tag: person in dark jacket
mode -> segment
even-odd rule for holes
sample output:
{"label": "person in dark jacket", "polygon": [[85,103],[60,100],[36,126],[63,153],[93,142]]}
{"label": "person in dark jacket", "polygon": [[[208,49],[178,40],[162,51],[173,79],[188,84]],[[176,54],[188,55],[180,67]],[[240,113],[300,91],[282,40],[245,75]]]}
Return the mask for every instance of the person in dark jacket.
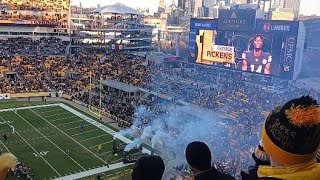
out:
{"label": "person in dark jacket", "polygon": [[137,162],[136,162],[132,172],[132,180],[161,180],[163,174],[165,169],[165,166],[163,161],[161,157],[154,155],[147,155],[139,158]]}
{"label": "person in dark jacket", "polygon": [[187,161],[192,171],[194,176],[194,180],[231,180],[235,179],[232,176],[219,172],[212,166],[211,165],[211,161],[212,157],[211,156],[211,152],[209,148],[205,143],[196,141],[195,142],[191,142],[187,147],[185,152],[186,158]]}

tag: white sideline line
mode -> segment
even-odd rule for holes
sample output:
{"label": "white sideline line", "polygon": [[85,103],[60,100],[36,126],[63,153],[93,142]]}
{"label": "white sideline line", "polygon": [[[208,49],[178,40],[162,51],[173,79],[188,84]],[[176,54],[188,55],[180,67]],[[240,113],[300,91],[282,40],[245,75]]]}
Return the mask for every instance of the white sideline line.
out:
{"label": "white sideline line", "polygon": [[[106,143],[102,143],[100,144],[102,145],[107,144],[113,142],[113,139],[112,141],[104,142]],[[99,144],[89,147],[91,148],[95,147],[99,145],[101,145]]]}
{"label": "white sideline line", "polygon": [[91,137],[91,138],[80,141],[81,142],[83,142],[94,139],[104,136],[108,135],[106,134],[102,134],[104,135],[94,136],[96,137]]}
{"label": "white sideline line", "polygon": [[[61,177],[61,174],[47,161],[41,156],[39,152],[24,139],[17,131],[16,133],[29,147],[33,149],[33,150],[46,164],[52,169]],[[7,125],[10,126],[5,120],[5,119],[0,116],[1,119],[5,122],[6,122]]]}
{"label": "white sideline line", "polygon": [[66,112],[58,114],[47,115],[49,116],[45,116],[43,117],[48,117],[57,116],[69,113],[70,112]]}
{"label": "white sideline line", "polygon": [[42,119],[52,126],[58,130],[66,136],[73,140],[75,142],[83,148],[85,149],[97,158],[99,159],[106,164],[108,163],[102,159],[87,148],[77,141],[63,131],[56,126],[51,123],[51,122],[47,120],[43,117],[31,109],[29,110],[31,111],[35,114],[37,115]]}
{"label": "white sideline line", "polygon": [[98,129],[94,129],[92,130],[83,132],[71,135],[71,136],[75,136],[84,134],[95,131],[100,130]]}
{"label": "white sideline line", "polygon": [[23,110],[27,109],[40,108],[47,107],[58,106],[61,104],[49,104],[45,105],[38,105],[25,107],[15,108],[1,109],[0,112],[4,112],[18,110]]}
{"label": "white sideline line", "polygon": [[118,161],[123,159],[124,158],[119,158],[119,159],[112,161],[111,164],[112,164]]}
{"label": "white sideline line", "polygon": [[[78,120],[70,122],[57,125],[58,126],[66,125],[75,123],[80,122],[82,122],[82,120]],[[30,108],[30,110],[31,110],[31,109]]]}
{"label": "white sideline line", "polygon": [[107,166],[102,167],[86,171],[70,175],[54,179],[57,180],[68,180],[79,179],[101,173],[106,172],[120,168],[128,166],[134,164],[132,163],[125,164],[121,162],[122,163],[112,164],[109,167]]}
{"label": "white sideline line", "polygon": [[[18,116],[28,124],[35,130],[40,134],[53,145],[57,148],[63,153],[66,155],[68,154],[64,151],[58,146],[43,134],[30,123],[24,118],[17,113]],[[87,170],[83,167],[71,157],[69,157],[71,160],[84,170]],[[31,108],[30,110],[32,111]]]}
{"label": "white sideline line", "polygon": [[70,117],[58,118],[60,119],[51,120],[51,122],[53,122],[57,121],[71,118],[75,117],[77,116],[68,116]]}
{"label": "white sideline line", "polygon": [[54,110],[44,111],[39,112],[43,114],[46,113],[53,112],[62,110],[64,109],[52,109]]}
{"label": "white sideline line", "polygon": [[[79,129],[81,128],[77,126],[78,127],[69,128],[65,130],[67,131],[79,128]],[[83,126],[85,127],[90,125],[92,124],[87,124],[85,125]]]}

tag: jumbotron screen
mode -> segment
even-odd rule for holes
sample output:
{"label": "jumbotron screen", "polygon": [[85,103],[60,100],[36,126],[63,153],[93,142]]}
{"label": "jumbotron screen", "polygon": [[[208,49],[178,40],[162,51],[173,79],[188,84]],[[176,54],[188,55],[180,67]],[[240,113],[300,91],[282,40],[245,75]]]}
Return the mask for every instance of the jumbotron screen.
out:
{"label": "jumbotron screen", "polygon": [[259,74],[281,76],[285,78],[291,78],[294,65],[294,61],[297,37],[298,22],[278,21],[257,21],[255,31],[219,31],[217,20],[192,19],[190,29],[189,56],[189,62],[192,62],[235,69]]}
{"label": "jumbotron screen", "polygon": [[29,25],[50,26],[63,28],[67,28],[68,24],[68,19],[70,8],[70,0],[2,0],[0,4],[0,24],[16,24]]}

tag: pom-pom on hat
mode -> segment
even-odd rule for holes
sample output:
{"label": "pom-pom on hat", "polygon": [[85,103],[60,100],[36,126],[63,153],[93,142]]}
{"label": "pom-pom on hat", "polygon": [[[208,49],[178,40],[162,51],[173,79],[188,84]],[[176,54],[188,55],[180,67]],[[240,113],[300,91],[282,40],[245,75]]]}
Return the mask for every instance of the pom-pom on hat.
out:
{"label": "pom-pom on hat", "polygon": [[320,109],[317,101],[309,96],[304,96],[299,98],[291,100],[283,105],[276,108],[271,112],[265,121],[262,131],[262,141],[265,152],[273,159],[282,164],[288,166],[307,162],[315,159],[319,148],[320,140]]}

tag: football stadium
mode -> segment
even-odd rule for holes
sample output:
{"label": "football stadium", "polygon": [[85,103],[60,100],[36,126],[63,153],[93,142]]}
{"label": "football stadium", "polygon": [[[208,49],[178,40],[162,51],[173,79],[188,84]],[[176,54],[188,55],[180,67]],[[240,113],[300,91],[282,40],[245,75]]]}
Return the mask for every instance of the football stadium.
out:
{"label": "football stadium", "polygon": [[0,0],[0,180],[168,180],[261,179],[320,180],[320,82],[316,63],[313,70],[310,65],[318,55],[320,50],[315,39],[310,36],[319,31],[318,16],[299,16],[299,1],[280,3],[268,0],[252,1],[211,1],[183,0],[172,1],[158,0],[151,5],[157,7],[154,12],[141,6],[135,9],[120,0],[110,3],[87,6],[88,2],[73,0]]}
{"label": "football stadium", "polygon": [[[9,108],[1,110],[1,131],[8,135],[8,140],[1,143],[1,148],[18,156],[20,161],[27,162],[32,168],[32,172],[35,179],[53,179],[72,174],[99,168],[101,173],[104,167],[110,169],[123,169],[122,172],[131,164],[123,165],[123,154],[119,153],[116,157],[112,153],[112,142],[115,131],[103,125],[97,121],[66,105],[61,103],[53,103],[49,104],[39,103],[24,103],[14,102],[16,108]],[[127,139],[123,141],[129,142],[131,140]]]}

